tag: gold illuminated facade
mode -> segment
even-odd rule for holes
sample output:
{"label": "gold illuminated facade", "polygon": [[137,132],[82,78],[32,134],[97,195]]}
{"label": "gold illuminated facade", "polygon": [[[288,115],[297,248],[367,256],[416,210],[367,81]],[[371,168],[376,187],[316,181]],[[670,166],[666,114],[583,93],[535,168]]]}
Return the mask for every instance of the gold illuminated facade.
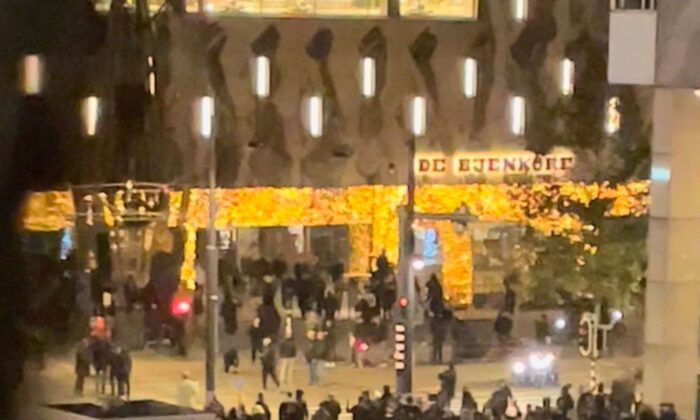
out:
{"label": "gold illuminated facade", "polygon": [[[210,15],[236,16],[305,17],[372,17],[379,18],[388,16],[387,0],[204,0],[205,11]],[[434,18],[472,20],[477,18],[478,0],[401,0],[399,4],[401,16],[412,18]],[[149,6],[152,11],[157,11],[161,6],[164,0],[148,0]],[[109,11],[110,0],[98,0],[97,5],[98,10]],[[187,11],[193,12],[197,11],[198,5],[197,0],[186,0]],[[130,0],[126,3],[133,6],[135,2]]]}
{"label": "gold illuminated facade", "polygon": [[[217,207],[216,228],[223,230],[247,227],[300,226],[324,226],[345,225],[349,227],[351,253],[348,271],[352,275],[363,275],[369,272],[371,259],[384,251],[392,264],[398,261],[399,231],[397,210],[405,198],[405,186],[357,186],[345,188],[322,189],[304,188],[257,188],[221,189],[217,191]],[[595,233],[596,228],[573,212],[564,210],[575,204],[587,206],[602,199],[608,202],[607,217],[640,217],[648,212],[648,181],[612,186],[608,184],[538,183],[527,185],[504,184],[432,185],[419,187],[416,192],[416,211],[426,213],[451,214],[464,205],[477,221],[500,222],[528,226],[548,236],[564,236],[573,244],[579,244],[583,254],[597,251],[587,243],[587,236]],[[431,222],[417,221],[420,226],[434,228],[439,235],[444,261],[441,269],[446,299],[458,306],[472,303],[472,274],[471,239],[468,231],[459,231],[449,221]],[[183,192],[170,192],[168,225],[178,227],[178,220],[184,220],[183,228],[186,233],[184,260],[181,272],[182,287],[194,289],[197,230],[206,228],[208,211],[208,190],[190,189],[187,210],[182,209]],[[30,230],[58,230],[72,225],[74,216],[70,193],[49,192],[32,195],[27,203],[23,226]],[[103,222],[109,226],[115,219],[105,212]]]}

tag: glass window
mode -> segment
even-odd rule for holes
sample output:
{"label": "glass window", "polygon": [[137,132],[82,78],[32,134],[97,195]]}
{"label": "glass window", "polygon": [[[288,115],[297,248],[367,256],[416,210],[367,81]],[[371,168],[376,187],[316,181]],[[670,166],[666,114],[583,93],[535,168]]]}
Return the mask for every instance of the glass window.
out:
{"label": "glass window", "polygon": [[420,18],[421,17],[425,18],[436,17],[462,19],[476,19],[478,11],[478,0],[400,0],[401,12],[403,16]]}
{"label": "glass window", "polygon": [[[208,13],[238,15],[302,16],[386,16],[387,10],[387,0],[205,0],[205,9]],[[197,0],[187,0],[187,9],[192,12],[197,11]]]}

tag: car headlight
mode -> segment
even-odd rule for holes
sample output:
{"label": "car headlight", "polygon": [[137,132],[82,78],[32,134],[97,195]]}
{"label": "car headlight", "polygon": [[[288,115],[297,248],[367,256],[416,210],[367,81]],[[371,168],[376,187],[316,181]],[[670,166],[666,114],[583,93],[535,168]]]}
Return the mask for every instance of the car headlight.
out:
{"label": "car headlight", "polygon": [[622,320],[624,316],[623,312],[618,309],[614,309],[610,311],[610,318],[612,322],[612,323],[616,323]]}
{"label": "car headlight", "polygon": [[561,331],[565,329],[567,325],[566,319],[562,317],[558,318],[557,318],[554,323],[554,326],[556,330]]}
{"label": "car headlight", "polygon": [[529,363],[532,368],[536,370],[544,370],[549,369],[552,365],[554,361],[555,357],[552,353],[540,354],[534,353],[529,356]]}
{"label": "car headlight", "polygon": [[515,375],[521,375],[525,373],[527,368],[525,364],[526,363],[520,362],[522,361],[518,361],[512,364],[512,370]]}

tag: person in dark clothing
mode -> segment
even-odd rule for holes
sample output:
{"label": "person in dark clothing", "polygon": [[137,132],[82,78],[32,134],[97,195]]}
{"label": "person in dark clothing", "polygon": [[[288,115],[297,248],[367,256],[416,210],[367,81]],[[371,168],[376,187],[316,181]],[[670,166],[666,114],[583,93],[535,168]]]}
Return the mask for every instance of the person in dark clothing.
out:
{"label": "person in dark clothing", "polygon": [[494,324],[494,330],[496,333],[500,344],[506,344],[510,338],[513,326],[513,322],[509,313],[507,312],[500,312],[498,315]]}
{"label": "person in dark clothing", "polygon": [[304,399],[304,391],[297,388],[295,397],[298,406],[301,411],[303,420],[304,419],[308,419],[309,417],[309,413],[308,406],[305,400]]}
{"label": "person in dark clothing", "polygon": [[282,281],[281,288],[282,306],[287,310],[291,310],[293,305],[293,299],[295,295],[296,291],[296,281],[294,277],[287,277]]}
{"label": "person in dark clothing", "polygon": [[90,351],[90,345],[88,339],[83,339],[76,350],[75,359],[75,375],[76,373],[75,391],[76,395],[82,396],[83,392],[85,376],[86,377],[90,375],[90,366],[91,362]]}
{"label": "person in dark clothing", "polygon": [[335,321],[332,319],[326,319],[323,330],[324,334],[323,335],[325,354],[323,356],[324,359],[330,362],[335,362],[336,358],[337,337],[336,330]]}
{"label": "person in dark clothing", "polygon": [[117,386],[117,395],[129,397],[130,393],[130,382],[131,358],[127,351],[126,351],[120,347],[115,347],[113,350],[110,362],[110,375],[112,396],[115,392],[115,381]]}
{"label": "person in dark clothing", "polygon": [[267,390],[267,378],[270,377],[279,389],[280,384],[276,374],[277,366],[276,352],[271,338],[265,338],[263,341],[263,352],[261,357],[262,373],[262,379],[263,389]]}
{"label": "person in dark clothing", "polygon": [[257,310],[257,316],[260,321],[260,327],[264,338],[267,337],[275,339],[279,332],[282,321],[282,319],[274,304],[274,297],[263,297],[263,302]]}
{"label": "person in dark clothing", "polygon": [[240,302],[236,299],[228,292],[226,292],[220,310],[220,314],[223,319],[224,323],[224,329],[227,335],[234,335],[238,329],[237,316],[237,309],[240,305]]}
{"label": "person in dark clothing", "polygon": [[249,330],[249,333],[251,345],[251,359],[253,363],[256,361],[257,353],[262,352],[263,348],[263,339],[264,337],[263,332],[260,326],[260,318],[255,318]]}
{"label": "person in dark clothing", "polygon": [[550,340],[550,331],[549,320],[547,314],[542,314],[539,320],[535,321],[535,333],[536,339],[539,344],[548,344]]}
{"label": "person in dark clothing", "polygon": [[96,374],[95,384],[96,392],[104,394],[107,380],[108,369],[110,364],[111,351],[109,342],[106,339],[94,338],[91,344],[92,361]]}
{"label": "person in dark clothing", "polygon": [[334,292],[329,288],[325,290],[323,301],[323,314],[326,320],[334,320],[337,312],[340,306],[338,298]]}
{"label": "person in dark clothing", "polygon": [[423,413],[423,419],[428,420],[442,420],[445,416],[445,410],[440,403],[440,399],[439,395],[431,394],[428,398],[430,405],[428,409]]}
{"label": "person in dark clothing", "polygon": [[291,392],[287,392],[287,399],[280,404],[279,411],[279,420],[303,420],[304,416],[299,404],[295,401],[293,396]]}
{"label": "person in dark clothing", "polygon": [[561,392],[559,396],[556,401],[556,406],[558,411],[564,418],[568,418],[568,414],[574,407],[574,400],[570,392],[571,385],[567,384],[561,388]]}
{"label": "person in dark clothing", "polygon": [[608,397],[605,392],[605,387],[603,383],[598,383],[597,391],[593,399],[593,418],[603,419],[607,419],[609,414],[607,400],[608,402]]}
{"label": "person in dark clothing", "polygon": [[512,286],[518,282],[518,275],[515,273],[510,273],[504,280],[504,286],[505,290],[504,297],[504,304],[503,311],[512,315],[516,314],[515,313],[516,305],[516,294]]}
{"label": "person in dark clothing", "polygon": [[475,412],[478,408],[477,403],[473,396],[466,386],[462,390],[462,399],[461,406],[462,410],[467,409],[472,410]]}
{"label": "person in dark clothing", "polygon": [[440,407],[449,407],[451,400],[454,398],[457,378],[455,367],[453,363],[448,364],[448,369],[439,374],[438,378],[440,382],[439,403]]}
{"label": "person in dark clothing", "polygon": [[438,278],[435,274],[432,274],[426,284],[427,292],[427,299],[429,306],[429,310],[434,316],[438,316],[445,310],[443,289]]}
{"label": "person in dark clothing", "polygon": [[372,418],[372,409],[370,401],[366,395],[360,396],[356,405],[351,408],[346,406],[346,411],[352,414],[352,420],[368,420]]}
{"label": "person in dark clothing", "polygon": [[431,318],[430,325],[432,336],[432,364],[442,364],[443,360],[443,347],[447,335],[448,321],[441,315],[436,315]]}
{"label": "person in dark clothing", "polygon": [[232,348],[223,354],[223,358],[224,366],[224,370],[227,374],[231,368],[237,369],[239,365],[239,361],[238,352],[236,348]]}
{"label": "person in dark clothing", "polygon": [[338,420],[339,416],[342,411],[342,409],[339,403],[333,394],[329,394],[328,398],[319,405],[329,414],[331,420]]}

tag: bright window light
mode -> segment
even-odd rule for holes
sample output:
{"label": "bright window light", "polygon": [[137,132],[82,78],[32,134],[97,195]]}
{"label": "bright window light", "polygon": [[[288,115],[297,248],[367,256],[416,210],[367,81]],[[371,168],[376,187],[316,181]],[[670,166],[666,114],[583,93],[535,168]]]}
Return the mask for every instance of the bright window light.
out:
{"label": "bright window light", "polygon": [[615,134],[619,131],[620,127],[621,116],[619,110],[620,101],[619,97],[610,97],[606,103],[605,121],[604,128],[606,134],[611,135]]}
{"label": "bright window light", "polygon": [[696,97],[700,98],[700,89],[695,89],[693,92]]}
{"label": "bright window light", "polygon": [[154,71],[150,71],[148,77],[148,87],[149,93],[151,96],[155,96],[156,92],[156,76]]}
{"label": "bright window light", "polygon": [[427,107],[426,98],[421,96],[414,96],[411,100],[410,106],[411,124],[411,131],[414,136],[419,137],[425,135],[427,126]]}
{"label": "bright window light", "polygon": [[22,59],[21,66],[21,88],[23,93],[27,95],[37,95],[41,93],[43,87],[44,69],[44,65],[42,57],[38,55],[27,55]]}
{"label": "bright window light", "polygon": [[210,96],[207,96],[200,98],[197,108],[197,132],[205,139],[210,139],[213,133],[213,120],[215,109],[214,98]]}
{"label": "bright window light", "polygon": [[215,7],[214,4],[210,3],[206,3],[205,6],[205,11],[209,13],[211,13],[215,11]]}
{"label": "bright window light", "polygon": [[575,70],[575,63],[571,60],[567,58],[564,58],[561,63],[560,74],[560,86],[561,94],[565,96],[569,96],[573,94],[574,90]]}
{"label": "bright window light", "polygon": [[374,98],[376,91],[376,63],[374,58],[369,57],[365,57],[361,59],[361,88],[362,96],[366,98]]}
{"label": "bright window light", "polygon": [[308,130],[311,137],[318,138],[322,136],[324,127],[323,122],[324,115],[323,108],[323,98],[318,95],[308,97]]}
{"label": "bright window light", "polygon": [[100,109],[99,108],[99,98],[95,96],[89,96],[82,101],[81,108],[81,117],[82,115],[84,133],[88,136],[91,137],[96,135],[99,118]]}
{"label": "bright window light", "polygon": [[259,98],[267,98],[270,93],[270,61],[268,56],[257,56],[254,61],[254,74],[253,87],[255,95]]}
{"label": "bright window light", "polygon": [[478,65],[477,61],[473,58],[465,58],[463,66],[463,93],[466,98],[472,98],[476,97],[478,89]]}
{"label": "bright window light", "polygon": [[528,0],[511,0],[511,4],[513,16],[516,21],[521,22],[526,20],[528,16]]}
{"label": "bright window light", "polygon": [[520,96],[515,96],[510,98],[510,117],[511,119],[510,126],[512,134],[519,136],[524,135],[525,131],[526,113],[526,108],[525,99]]}

